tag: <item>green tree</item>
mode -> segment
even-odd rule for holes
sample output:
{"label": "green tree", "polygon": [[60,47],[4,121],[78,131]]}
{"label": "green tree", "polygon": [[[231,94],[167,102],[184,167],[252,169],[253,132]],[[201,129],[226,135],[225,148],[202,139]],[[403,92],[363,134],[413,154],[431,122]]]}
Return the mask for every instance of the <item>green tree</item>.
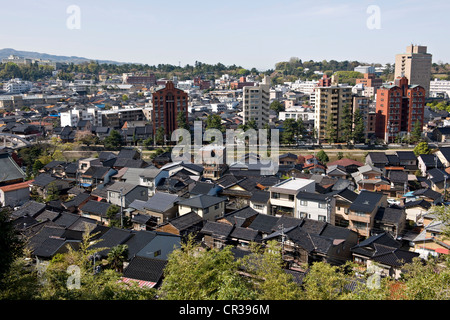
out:
{"label": "green tree", "polygon": [[261,246],[255,245],[252,248],[252,254],[247,255],[242,259],[241,264],[246,272],[251,274],[252,279],[257,298],[261,300],[297,300],[302,298],[302,292],[300,286],[294,282],[293,276],[285,272],[284,263],[281,253],[281,245],[276,241],[273,240],[268,242],[266,248],[262,249]]}
{"label": "green tree", "polygon": [[416,146],[413,150],[414,154],[417,156],[421,155],[422,154],[430,154],[431,152],[431,151],[427,142],[421,142],[416,145]]}
{"label": "green tree", "polygon": [[326,152],[322,149],[317,153],[317,155],[316,156],[319,161],[324,164],[327,164],[325,163],[329,162],[329,158]]}
{"label": "green tree", "polygon": [[60,191],[57,186],[55,182],[51,182],[47,187],[47,196],[45,200],[46,202],[58,200],[60,195]]}
{"label": "green tree", "polygon": [[283,128],[282,135],[282,140],[283,144],[292,144],[295,140],[296,135],[297,133],[298,125],[295,119],[289,118],[284,121],[282,127]]}
{"label": "green tree", "polygon": [[119,245],[110,249],[107,256],[107,261],[110,267],[116,271],[120,273],[124,272],[123,271],[124,262],[127,260],[128,256],[128,246],[126,245]]}
{"label": "green tree", "polygon": [[361,110],[356,110],[353,115],[353,122],[354,128],[352,136],[354,143],[360,143],[364,142],[366,129],[365,126],[364,121]]}
{"label": "green tree", "polygon": [[4,276],[8,273],[12,264],[14,260],[22,255],[24,246],[24,242],[20,238],[18,233],[14,227],[13,221],[10,218],[10,211],[4,208],[0,210],[0,253],[0,289],[2,289]]}
{"label": "green tree", "polygon": [[160,295],[161,299],[170,300],[211,300],[230,299],[237,300],[250,299],[254,298],[247,282],[237,273],[238,269],[238,265],[229,246],[222,249],[203,250],[190,238],[177,249],[170,254],[164,272],[164,279],[160,291]]}
{"label": "green tree", "polygon": [[185,112],[178,112],[177,117],[177,127],[180,129],[184,129],[189,130],[190,128],[190,127],[187,121],[186,117]]}
{"label": "green tree", "polygon": [[421,140],[422,132],[422,128],[421,124],[419,120],[418,119],[415,123],[411,132],[411,141],[412,143],[416,143],[420,141]]}
{"label": "green tree", "polygon": [[350,144],[353,137],[353,120],[351,111],[349,105],[345,105],[343,109],[343,112],[341,120],[342,120],[342,123],[340,127],[340,131],[342,132],[341,140],[348,143],[346,144]]}
{"label": "green tree", "polygon": [[165,131],[163,127],[158,127],[158,129],[156,131],[155,137],[155,141],[157,145],[164,145],[165,139]]}
{"label": "green tree", "polygon": [[328,120],[325,129],[326,129],[325,138],[329,143],[330,144],[335,143],[337,140],[337,132],[335,127],[332,121],[330,120]]}
{"label": "green tree", "polygon": [[103,142],[105,149],[110,150],[120,150],[121,148],[124,144],[123,139],[121,135],[118,131],[114,130],[111,130],[110,134],[105,138]]}
{"label": "green tree", "polygon": [[220,116],[215,114],[209,114],[206,120],[206,129],[217,129],[221,131],[222,133],[225,132],[225,128],[222,123],[222,120]]}
{"label": "green tree", "polygon": [[112,204],[114,205],[109,206],[106,213],[106,217],[107,217],[111,226],[116,226],[116,227],[121,225],[121,223],[117,216],[120,211],[120,208],[116,205]]}
{"label": "green tree", "polygon": [[284,104],[283,104],[277,100],[274,100],[270,105],[270,109],[273,110],[278,114],[280,112],[285,110],[285,108]]}

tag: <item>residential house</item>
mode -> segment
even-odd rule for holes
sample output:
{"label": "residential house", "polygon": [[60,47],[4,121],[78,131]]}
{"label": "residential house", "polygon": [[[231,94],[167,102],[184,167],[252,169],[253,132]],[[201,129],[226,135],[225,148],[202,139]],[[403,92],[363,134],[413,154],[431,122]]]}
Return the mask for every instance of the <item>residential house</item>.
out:
{"label": "residential house", "polygon": [[107,196],[108,202],[124,208],[127,208],[134,200],[138,200],[145,201],[148,199],[148,192],[147,188],[143,186],[130,184],[122,182],[114,182],[113,184],[105,187],[107,192]]}
{"label": "residential house", "polygon": [[85,172],[80,175],[80,185],[85,188],[89,188],[93,189],[98,187],[102,187],[110,182],[113,175],[118,172],[114,169],[110,168],[101,166],[90,166]]}
{"label": "residential house", "polygon": [[102,166],[100,159],[91,157],[92,158],[86,158],[78,160],[78,172],[81,173],[85,173],[90,167],[95,166]]}
{"label": "residential house", "polygon": [[399,160],[399,165],[403,167],[404,167],[405,171],[413,174],[418,168],[418,162],[417,157],[413,151],[396,151],[396,154]]}
{"label": "residential house", "polygon": [[6,185],[19,183],[24,181],[26,176],[22,169],[18,165],[10,154],[6,152],[0,154],[0,186],[4,186]]}
{"label": "residential house", "polygon": [[269,187],[270,196],[271,214],[274,215],[280,215],[287,214],[294,217],[297,211],[296,204],[297,202],[295,198],[297,194],[301,191],[315,193],[315,180],[303,179],[291,178]]}
{"label": "residential house", "polygon": [[205,223],[205,220],[195,212],[191,212],[186,214],[176,217],[158,226],[155,231],[163,232],[178,235],[185,239],[189,235],[198,233],[203,227]]}
{"label": "residential house", "polygon": [[419,199],[419,200],[408,201],[404,203],[405,212],[407,221],[411,221],[415,224],[421,224],[423,215],[426,214],[431,207],[432,205],[431,203],[423,199]]}
{"label": "residential house", "polygon": [[358,161],[347,158],[343,158],[332,162],[328,162],[327,165],[328,169],[331,166],[335,166],[343,167],[348,174],[350,174],[350,175],[358,170],[358,168],[364,166],[364,163],[362,163]]}
{"label": "residential house", "polygon": [[450,127],[438,127],[434,129],[433,128],[432,134],[433,140],[442,143],[449,142],[450,140]]}
{"label": "residential house", "polygon": [[70,189],[72,186],[70,182],[66,180],[56,178],[46,173],[42,173],[35,177],[34,181],[30,185],[32,194],[34,191],[43,198],[47,198],[49,196],[49,192],[56,192],[60,194]]}
{"label": "residential house", "polygon": [[155,227],[172,219],[176,217],[178,213],[178,208],[177,201],[181,198],[177,195],[161,192],[156,192],[153,196],[149,197],[147,201],[140,200],[136,200],[131,203],[129,207],[137,211],[131,213],[133,218],[136,214],[141,214],[153,217],[153,226]]}
{"label": "residential house", "polygon": [[389,207],[380,207],[377,212],[374,218],[374,222],[372,230],[372,233],[386,232],[393,236],[396,239],[402,236],[404,233],[406,225],[406,213],[405,208],[394,206]]}
{"label": "residential house", "polygon": [[91,197],[89,193],[80,193],[70,198],[68,201],[62,202],[62,207],[66,210],[70,212],[78,212],[79,208],[82,206],[91,199]]}
{"label": "residential house", "polygon": [[358,168],[358,171],[352,174],[352,176],[356,184],[357,184],[358,190],[381,191],[390,191],[390,184],[388,180],[383,176],[382,171],[379,167],[374,166],[370,164],[368,164]]}
{"label": "residential house", "polygon": [[349,209],[351,205],[355,200],[358,196],[358,194],[348,189],[344,189],[333,193],[333,197],[336,199],[335,204],[336,211],[335,214],[335,226],[348,227],[349,225]]}
{"label": "residential house", "polygon": [[282,256],[284,261],[288,262],[290,267],[300,268],[303,269],[305,264],[311,265],[313,263],[321,261],[334,265],[342,265],[351,258],[351,253],[350,249],[357,243],[357,233],[346,228],[337,227],[325,222],[306,219],[300,219],[296,224],[289,226],[281,225],[281,227],[263,239],[264,243],[265,242],[275,239],[283,243],[283,249]]}
{"label": "residential house", "polygon": [[279,157],[279,165],[287,165],[291,166],[297,164],[298,162],[298,157],[296,154],[290,153],[284,153],[286,154],[281,154]]}
{"label": "residential house", "polygon": [[33,179],[28,181],[20,182],[21,183],[12,184],[0,187],[0,203],[1,207],[9,207],[13,208],[22,205],[30,200],[30,186],[33,182]]}
{"label": "residential house", "polygon": [[418,161],[418,168],[423,176],[427,176],[427,171],[434,168],[440,169],[444,169],[444,167],[439,158],[436,154],[422,154],[417,157]]}
{"label": "residential house", "polygon": [[361,237],[367,237],[371,235],[371,231],[374,225],[375,217],[380,207],[387,207],[387,196],[382,193],[376,192],[365,191],[361,191],[351,205],[350,204],[348,217],[349,219],[349,228],[357,232]]}
{"label": "residential house", "polygon": [[80,214],[84,217],[85,217],[96,220],[102,224],[104,224],[108,225],[109,223],[109,219],[107,215],[108,210],[113,204],[107,202],[99,201],[88,199],[84,204],[80,206],[79,211]]}
{"label": "residential house", "polygon": [[190,198],[178,201],[178,213],[180,216],[186,214],[190,212],[194,212],[196,213],[205,220],[214,221],[219,218],[223,217],[225,213],[225,206],[226,198],[214,196],[204,195],[198,195]]}
{"label": "residential house", "polygon": [[335,224],[336,204],[336,200],[332,194],[321,194],[301,191],[296,194],[296,210],[295,217],[300,219],[305,218],[320,221],[327,222],[334,225]]}
{"label": "residential house", "polygon": [[436,168],[431,168],[433,169],[428,170],[426,175],[428,179],[431,183],[431,188],[432,190],[443,194],[445,193],[448,186],[448,181],[447,181],[450,176],[444,170]]}
{"label": "residential house", "polygon": [[403,267],[407,264],[412,262],[414,258],[418,258],[419,254],[409,251],[401,249],[401,243],[393,238],[389,233],[385,232],[369,237],[351,248],[353,260],[359,267],[357,270],[366,271],[372,269],[374,273],[378,273],[381,277],[389,276],[395,279],[400,279]]}
{"label": "residential house", "polygon": [[366,166],[368,164],[377,168],[382,169],[386,167],[388,165],[389,161],[384,152],[369,152],[366,157],[365,162]]}
{"label": "residential house", "polygon": [[270,214],[271,212],[270,199],[270,192],[266,191],[261,191],[257,190],[252,192],[252,195],[249,201],[250,203],[249,202],[250,207],[256,211],[256,212],[264,214]]}
{"label": "residential house", "polygon": [[450,167],[450,147],[440,147],[438,151],[435,152],[435,154],[439,159],[445,168]]}

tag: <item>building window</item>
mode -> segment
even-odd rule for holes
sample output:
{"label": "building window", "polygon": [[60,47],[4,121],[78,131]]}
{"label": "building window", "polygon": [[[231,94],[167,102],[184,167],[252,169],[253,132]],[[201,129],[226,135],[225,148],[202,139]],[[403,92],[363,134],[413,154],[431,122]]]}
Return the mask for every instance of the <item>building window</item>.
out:
{"label": "building window", "polygon": [[300,203],[301,206],[307,206],[308,204],[309,203],[305,200],[301,200]]}
{"label": "building window", "polygon": [[318,221],[322,221],[325,222],[326,220],[326,216],[322,215],[318,215]]}
{"label": "building window", "polygon": [[327,205],[326,207],[326,203],[318,203],[318,208],[325,209],[326,209]]}

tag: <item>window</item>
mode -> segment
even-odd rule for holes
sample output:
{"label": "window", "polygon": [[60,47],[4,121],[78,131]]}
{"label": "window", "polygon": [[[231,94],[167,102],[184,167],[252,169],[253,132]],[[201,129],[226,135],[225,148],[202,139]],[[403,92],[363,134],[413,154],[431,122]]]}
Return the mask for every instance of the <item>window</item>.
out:
{"label": "window", "polygon": [[322,221],[325,222],[326,220],[326,216],[322,215],[318,215],[318,221]]}
{"label": "window", "polygon": [[272,193],[272,198],[275,199],[280,199],[280,194],[278,193]]}
{"label": "window", "polygon": [[307,218],[308,216],[309,215],[305,212],[300,212],[299,214],[300,218]]}
{"label": "window", "polygon": [[294,201],[294,195],[289,195],[289,201]]}
{"label": "window", "polygon": [[300,203],[301,206],[307,206],[308,204],[309,203],[305,200],[301,200]]}
{"label": "window", "polygon": [[327,205],[326,207],[326,203],[318,203],[318,208],[325,209],[326,209]]}

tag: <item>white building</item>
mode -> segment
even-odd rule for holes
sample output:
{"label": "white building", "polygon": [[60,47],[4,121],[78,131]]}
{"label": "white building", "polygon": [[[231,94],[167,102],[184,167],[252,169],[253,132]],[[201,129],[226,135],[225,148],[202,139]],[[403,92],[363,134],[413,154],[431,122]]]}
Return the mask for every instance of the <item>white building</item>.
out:
{"label": "white building", "polygon": [[436,79],[432,81],[430,81],[430,96],[434,96],[433,95],[445,93],[448,96],[446,97],[450,97],[450,81],[446,80],[442,80]]}
{"label": "white building", "polygon": [[28,81],[26,81],[16,78],[17,79],[12,79],[3,85],[3,89],[6,93],[13,94],[18,94],[27,92],[31,90],[33,86],[32,82]]}
{"label": "white building", "polygon": [[309,95],[313,94],[315,87],[317,87],[319,81],[314,80],[308,81],[296,80],[295,82],[290,85],[290,88],[294,90],[302,92]]}
{"label": "white building", "polygon": [[296,215],[297,211],[297,204],[296,197],[299,192],[304,192],[315,193],[315,181],[310,179],[302,179],[290,178],[279,183],[273,186],[269,187],[270,196],[271,214],[276,215],[288,214],[294,216]]}
{"label": "white building", "polygon": [[306,192],[300,191],[296,196],[296,218],[306,218],[318,221],[322,221],[327,222],[333,225],[335,224],[336,204],[336,200],[332,195],[319,194],[310,192]]}
{"label": "white building", "polygon": [[102,112],[94,108],[89,108],[85,109],[73,109],[66,112],[62,112],[60,115],[60,119],[61,127],[69,126],[72,127],[76,126],[80,120],[89,120],[93,126],[102,126]]}
{"label": "white building", "polygon": [[270,96],[270,80],[266,75],[262,82],[257,86],[245,86],[243,89],[243,123],[246,124],[253,119],[255,121],[258,129],[263,128],[263,126],[269,122]]}
{"label": "white building", "polygon": [[287,108],[279,113],[279,120],[293,119],[297,121],[298,119],[302,119],[304,121],[314,120],[315,118],[315,114],[312,109],[313,108],[305,108],[301,106],[292,106],[294,107]]}
{"label": "white building", "polygon": [[375,67],[371,66],[357,66],[359,67],[355,67],[354,70],[355,72],[359,72],[363,74],[370,73],[370,74],[374,74],[375,72]]}

